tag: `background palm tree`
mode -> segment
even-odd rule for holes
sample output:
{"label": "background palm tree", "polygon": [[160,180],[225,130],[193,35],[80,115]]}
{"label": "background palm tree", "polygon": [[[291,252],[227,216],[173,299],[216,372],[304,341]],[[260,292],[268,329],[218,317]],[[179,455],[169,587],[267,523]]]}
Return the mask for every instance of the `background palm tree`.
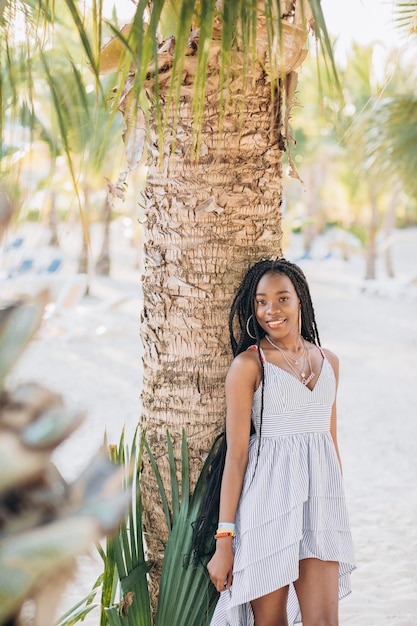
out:
{"label": "background palm tree", "polygon": [[[3,8],[4,46],[0,52],[3,56],[3,79],[0,85],[1,100],[4,104],[5,141],[2,145],[3,158],[0,162],[1,175],[14,176],[15,184],[22,188],[22,203],[25,199],[20,153],[24,156],[32,142],[30,175],[45,191],[44,203],[50,201],[52,216],[56,229],[59,213],[63,216],[78,212],[82,226],[81,230],[82,238],[78,268],[81,273],[93,273],[89,226],[91,222],[103,221],[103,241],[96,265],[97,272],[107,274],[110,270],[110,229],[114,200],[120,192],[112,182],[119,172],[123,161],[122,139],[123,121],[120,115],[111,111],[110,98],[113,82],[111,78],[102,79],[99,87],[94,88],[94,75],[86,61],[70,12],[64,10],[53,23],[39,28],[36,23],[40,16],[31,5],[10,2]],[[47,174],[38,175],[39,163],[39,147],[43,141],[50,149],[50,168]],[[64,198],[62,186],[68,178],[73,184],[73,198]],[[14,26],[14,22],[23,23],[23,10],[26,21],[26,34]],[[22,67],[22,55],[29,52],[28,68]],[[26,198],[33,194],[32,188],[26,191]],[[51,191],[49,200],[46,193],[49,187]],[[61,164],[65,157],[66,168]],[[71,212],[71,204],[77,210]]]}
{"label": "background palm tree", "polygon": [[[295,228],[302,228],[304,235],[304,255],[308,255],[314,236],[323,233],[326,228],[336,226],[352,232],[362,244],[364,255],[364,277],[375,278],[378,254],[384,254],[387,275],[392,275],[395,270],[390,259],[390,244],[393,228],[401,214],[412,215],[414,177],[410,174],[417,160],[413,142],[413,105],[417,82],[416,67],[413,58],[393,48],[382,63],[375,65],[375,46],[353,44],[347,56],[346,65],[338,69],[345,99],[336,98],[326,86],[324,99],[314,88],[313,71],[310,60],[303,69],[305,79],[300,86],[300,100],[303,104],[303,109],[294,120],[300,175],[305,182],[305,190],[291,185],[288,195],[290,207],[297,206],[297,212],[290,210],[287,221],[287,231],[293,219]],[[350,249],[348,236],[329,242],[328,254],[339,253],[349,255]]]}

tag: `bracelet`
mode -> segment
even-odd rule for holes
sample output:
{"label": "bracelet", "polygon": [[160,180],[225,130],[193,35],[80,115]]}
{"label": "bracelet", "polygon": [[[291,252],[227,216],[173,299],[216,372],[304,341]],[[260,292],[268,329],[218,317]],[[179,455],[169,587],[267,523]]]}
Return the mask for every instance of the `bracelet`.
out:
{"label": "bracelet", "polygon": [[235,525],[234,523],[224,522],[219,522],[218,525],[218,530],[230,530],[235,531]]}
{"label": "bracelet", "polygon": [[229,536],[233,538],[235,537],[235,533],[234,530],[226,530],[218,529],[214,537],[215,537],[216,540],[220,538],[227,537]]}

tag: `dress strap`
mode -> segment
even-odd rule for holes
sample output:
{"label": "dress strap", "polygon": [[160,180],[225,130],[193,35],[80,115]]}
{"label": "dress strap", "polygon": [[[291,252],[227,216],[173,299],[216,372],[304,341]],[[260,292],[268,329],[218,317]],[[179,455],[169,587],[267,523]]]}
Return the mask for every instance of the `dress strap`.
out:
{"label": "dress strap", "polygon": [[[265,363],[265,357],[263,353],[262,349],[259,345],[259,351],[262,361],[262,363]],[[247,348],[247,350],[253,350],[258,351],[258,347],[255,343]]]}

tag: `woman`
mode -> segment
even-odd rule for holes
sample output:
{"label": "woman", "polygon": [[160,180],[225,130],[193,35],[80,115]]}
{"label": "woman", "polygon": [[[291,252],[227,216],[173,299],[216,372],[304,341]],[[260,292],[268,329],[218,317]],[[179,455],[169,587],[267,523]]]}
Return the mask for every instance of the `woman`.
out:
{"label": "woman", "polygon": [[[349,574],[355,568],[353,550],[343,490],[340,462],[336,437],[336,394],[338,379],[338,359],[332,352],[321,348],[308,285],[302,269],[284,259],[273,261],[261,261],[251,268],[240,285],[231,309],[229,324],[234,358],[226,378],[226,430],[227,450],[221,486],[218,530],[216,534],[216,550],[207,567],[213,584],[221,593],[211,624],[217,626],[285,626],[302,621],[303,626],[338,626],[338,599],[350,592]],[[236,317],[240,328],[239,336],[235,338]]]}

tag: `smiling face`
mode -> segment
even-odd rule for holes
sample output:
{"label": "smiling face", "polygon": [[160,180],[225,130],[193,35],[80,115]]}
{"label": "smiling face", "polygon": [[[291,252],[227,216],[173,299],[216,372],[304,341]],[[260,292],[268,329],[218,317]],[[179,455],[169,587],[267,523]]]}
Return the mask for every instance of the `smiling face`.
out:
{"label": "smiling face", "polygon": [[256,288],[255,301],[255,307],[256,317],[259,324],[268,335],[275,339],[283,338],[288,335],[299,336],[299,318],[300,302],[292,281],[286,275],[273,273],[268,272],[262,276]]}

